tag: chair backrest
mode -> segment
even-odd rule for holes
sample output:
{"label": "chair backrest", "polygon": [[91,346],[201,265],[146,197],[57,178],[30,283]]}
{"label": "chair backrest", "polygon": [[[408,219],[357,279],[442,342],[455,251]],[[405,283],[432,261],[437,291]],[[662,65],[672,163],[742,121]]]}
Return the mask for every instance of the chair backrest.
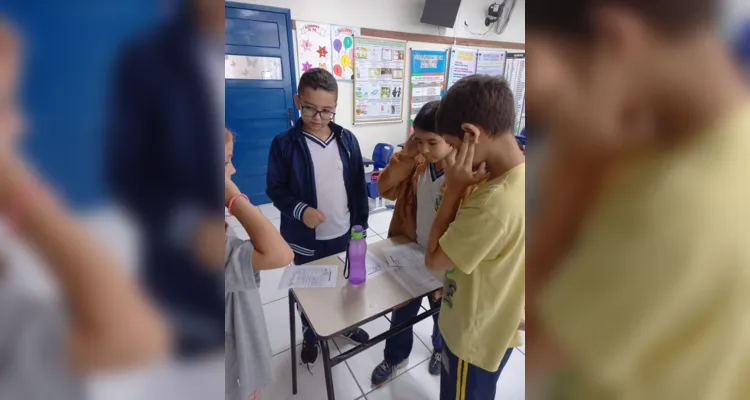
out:
{"label": "chair backrest", "polygon": [[387,165],[394,151],[394,147],[392,145],[383,143],[378,143],[374,149],[372,158],[373,162],[373,166],[375,170],[383,168]]}

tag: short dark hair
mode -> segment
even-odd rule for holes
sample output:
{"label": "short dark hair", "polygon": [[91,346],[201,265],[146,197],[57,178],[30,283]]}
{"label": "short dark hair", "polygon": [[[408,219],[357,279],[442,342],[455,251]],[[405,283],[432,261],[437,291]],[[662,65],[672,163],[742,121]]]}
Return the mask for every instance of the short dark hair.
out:
{"label": "short dark hair", "polygon": [[440,104],[440,100],[435,100],[424,104],[417,114],[413,122],[413,127],[423,131],[436,133],[436,117]]}
{"label": "short dark hair", "polygon": [[488,136],[513,132],[516,117],[514,96],[506,80],[502,77],[485,75],[471,75],[461,79],[448,90],[441,102],[436,118],[437,129],[439,134],[456,136],[463,139],[464,131],[461,126],[464,122],[480,126]]}
{"label": "short dark hair", "polygon": [[303,73],[300,79],[298,87],[298,93],[301,93],[305,89],[309,88],[313,90],[322,90],[336,94],[338,94],[338,85],[333,75],[329,72],[321,68],[312,68]]}
{"label": "short dark hair", "polygon": [[595,31],[592,19],[593,11],[602,6],[615,6],[630,10],[638,14],[648,23],[660,32],[671,35],[678,35],[691,30],[699,26],[714,24],[717,20],[721,5],[719,0],[568,0],[564,1],[554,0],[534,0],[526,7],[526,25],[528,29],[580,40],[591,40]]}

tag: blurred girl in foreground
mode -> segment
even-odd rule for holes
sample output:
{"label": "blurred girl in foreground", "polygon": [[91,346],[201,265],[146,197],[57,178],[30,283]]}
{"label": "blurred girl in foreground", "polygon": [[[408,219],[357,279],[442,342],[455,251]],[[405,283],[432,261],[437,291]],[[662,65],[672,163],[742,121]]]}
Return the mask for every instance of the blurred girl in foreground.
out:
{"label": "blurred girl in foreground", "polygon": [[238,220],[249,236],[250,240],[239,239],[227,225],[225,239],[225,379],[226,400],[260,400],[260,390],[273,382],[272,355],[259,291],[260,281],[260,271],[284,267],[293,261],[294,255],[291,249],[276,229],[249,200],[232,181],[231,177],[236,171],[232,163],[233,145],[233,137],[229,131],[225,129],[225,204],[231,214]]}
{"label": "blurred girl in foreground", "polygon": [[138,365],[158,359],[168,353],[168,333],[161,319],[123,268],[65,209],[45,188],[29,169],[16,149],[17,140],[22,131],[22,119],[16,103],[16,89],[20,67],[20,47],[18,39],[7,22],[0,20],[0,238],[0,246],[7,246],[16,239],[27,243],[44,263],[59,287],[62,298],[59,303],[39,300],[10,281],[7,273],[25,266],[9,264],[10,260],[0,260],[3,269],[0,279],[0,399],[79,399],[83,397],[80,377],[87,372]]}

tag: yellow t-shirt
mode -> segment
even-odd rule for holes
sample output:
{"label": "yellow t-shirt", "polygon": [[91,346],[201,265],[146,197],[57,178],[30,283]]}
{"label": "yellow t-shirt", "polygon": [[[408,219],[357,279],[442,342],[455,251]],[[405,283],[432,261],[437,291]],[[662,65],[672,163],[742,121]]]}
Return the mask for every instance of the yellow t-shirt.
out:
{"label": "yellow t-shirt", "polygon": [[581,236],[540,299],[542,316],[567,358],[573,377],[566,383],[566,399],[627,400],[748,400],[750,394],[750,106],[721,120],[708,131],[675,148],[646,156],[622,174],[587,221]]}
{"label": "yellow t-shirt", "polygon": [[463,203],[454,221],[440,240],[440,246],[457,267],[446,272],[445,287],[439,321],[439,326],[445,342],[452,352],[463,360],[488,371],[496,371],[506,350],[523,344],[518,328],[524,309],[525,289],[525,164],[520,164],[501,176],[478,185],[474,191]]}

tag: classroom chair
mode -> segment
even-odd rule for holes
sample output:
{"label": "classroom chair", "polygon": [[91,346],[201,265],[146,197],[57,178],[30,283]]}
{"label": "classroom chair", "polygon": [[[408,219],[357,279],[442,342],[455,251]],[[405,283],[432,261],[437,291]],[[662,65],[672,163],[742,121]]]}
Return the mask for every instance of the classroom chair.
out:
{"label": "classroom chair", "polygon": [[375,200],[375,207],[369,212],[373,213],[382,211],[393,208],[393,206],[385,205],[384,198],[380,197],[377,188],[377,181],[380,170],[386,166],[394,152],[394,148],[392,145],[383,143],[378,143],[374,149],[371,162],[369,163],[373,168],[372,172],[366,174],[368,197]]}

